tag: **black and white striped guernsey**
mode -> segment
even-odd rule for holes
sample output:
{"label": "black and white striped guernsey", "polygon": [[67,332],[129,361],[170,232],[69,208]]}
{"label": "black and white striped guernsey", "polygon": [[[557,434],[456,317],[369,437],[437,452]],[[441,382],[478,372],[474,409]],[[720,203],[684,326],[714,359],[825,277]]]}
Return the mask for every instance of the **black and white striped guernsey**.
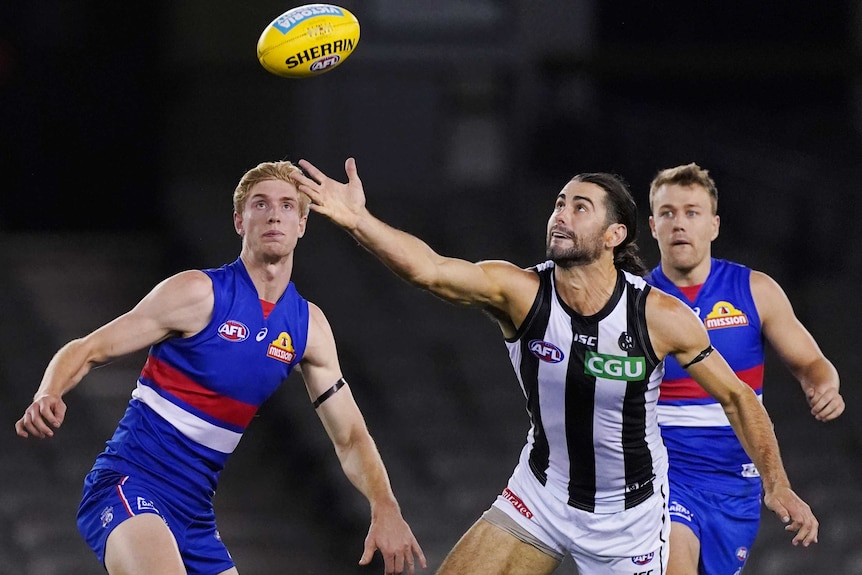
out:
{"label": "black and white striped guernsey", "polygon": [[576,508],[596,513],[610,513],[630,508],[647,499],[653,492],[656,479],[662,480],[667,472],[667,456],[658,427],[656,407],[664,366],[657,358],[650,342],[645,319],[645,301],[651,287],[640,277],[619,270],[615,290],[604,308],[593,316],[582,316],[567,306],[557,294],[554,281],[554,263],[549,261],[534,267],[540,278],[540,287],[530,312],[515,336],[506,341],[511,361],[525,395],[531,426],[520,460],[554,496]]}

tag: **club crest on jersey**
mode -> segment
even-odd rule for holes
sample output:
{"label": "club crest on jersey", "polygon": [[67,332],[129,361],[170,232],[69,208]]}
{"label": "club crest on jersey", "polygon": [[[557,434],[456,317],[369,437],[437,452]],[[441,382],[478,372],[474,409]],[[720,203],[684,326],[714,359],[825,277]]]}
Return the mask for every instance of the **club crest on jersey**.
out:
{"label": "club crest on jersey", "polygon": [[296,355],[295,350],[292,344],[292,340],[289,334],[285,332],[281,332],[278,337],[269,345],[267,352],[268,357],[290,364],[294,359]]}
{"label": "club crest on jersey", "polygon": [[560,363],[565,357],[563,353],[558,347],[551,343],[543,340],[534,339],[529,342],[528,346],[532,354],[540,360],[550,363]]}
{"label": "club crest on jersey", "polygon": [[246,339],[249,334],[249,328],[240,322],[233,320],[227,320],[218,327],[218,335],[225,340],[233,342],[240,342]]}
{"label": "club crest on jersey", "polygon": [[742,310],[738,310],[732,303],[725,301],[719,301],[713,307],[712,311],[708,313],[704,321],[705,328],[709,330],[730,327],[741,327],[746,326],[750,323],[747,316]]}

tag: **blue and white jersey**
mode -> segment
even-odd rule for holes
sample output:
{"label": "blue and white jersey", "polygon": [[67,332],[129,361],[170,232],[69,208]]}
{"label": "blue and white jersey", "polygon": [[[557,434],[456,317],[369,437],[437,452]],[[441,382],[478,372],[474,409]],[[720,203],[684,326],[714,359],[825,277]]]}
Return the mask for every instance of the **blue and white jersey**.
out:
{"label": "blue and white jersey", "polygon": [[307,341],[309,317],[308,302],[298,294],[292,281],[269,314],[265,316],[258,294],[240,259],[220,268],[203,270],[212,280],[214,295],[213,316],[208,326],[189,338],[173,338],[152,346],[127,409],[106,449],[98,457],[93,468],[106,468],[128,474],[144,471],[196,496],[210,498],[215,491],[220,471],[262,403],[269,398],[303,357]]}
{"label": "blue and white jersey", "polygon": [[[674,358],[667,356],[664,381],[661,385],[658,414],[663,437],[668,450],[670,465],[670,479],[694,486],[707,485],[711,491],[730,494],[749,495],[760,493],[761,485],[758,472],[738,440],[720,404],[686,373]],[[664,274],[659,265],[645,278],[649,283],[688,304],[704,323],[713,346],[725,359],[740,379],[750,386],[761,400],[764,371],[764,350],[760,319],[752,296],[750,284],[751,269],[739,264],[712,258],[709,275],[692,302]]]}

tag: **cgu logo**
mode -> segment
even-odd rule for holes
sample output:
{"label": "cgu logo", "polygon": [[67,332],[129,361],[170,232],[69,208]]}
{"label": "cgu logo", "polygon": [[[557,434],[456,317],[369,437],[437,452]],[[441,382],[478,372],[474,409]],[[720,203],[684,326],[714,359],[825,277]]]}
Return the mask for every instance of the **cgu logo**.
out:
{"label": "cgu logo", "polygon": [[596,377],[624,381],[633,381],[645,378],[646,364],[644,357],[629,357],[609,355],[588,351],[585,356],[585,374],[591,375]]}
{"label": "cgu logo", "polygon": [[249,330],[243,323],[233,320],[228,320],[219,326],[218,331],[218,335],[227,341],[236,342],[240,342],[246,339],[249,334]]}
{"label": "cgu logo", "polygon": [[532,354],[541,360],[550,363],[558,363],[562,361],[564,357],[563,353],[558,347],[551,343],[541,340],[536,339],[529,342],[528,346]]}

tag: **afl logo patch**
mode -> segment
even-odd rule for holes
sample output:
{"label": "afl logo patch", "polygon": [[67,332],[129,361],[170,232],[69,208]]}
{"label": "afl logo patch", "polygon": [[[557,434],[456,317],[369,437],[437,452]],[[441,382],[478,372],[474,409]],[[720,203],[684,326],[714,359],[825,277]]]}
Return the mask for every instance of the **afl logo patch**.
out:
{"label": "afl logo patch", "polygon": [[240,322],[232,320],[228,320],[219,326],[218,331],[218,335],[225,340],[233,342],[240,342],[246,339],[249,334],[249,330],[245,325]]}
{"label": "afl logo patch", "polygon": [[546,341],[536,339],[529,342],[528,346],[532,354],[540,360],[550,363],[560,363],[564,358],[564,354],[558,347],[551,343]]}
{"label": "afl logo patch", "polygon": [[632,562],[637,565],[641,566],[649,563],[653,560],[654,556],[654,552],[652,552],[647,554],[638,556],[632,557]]}

